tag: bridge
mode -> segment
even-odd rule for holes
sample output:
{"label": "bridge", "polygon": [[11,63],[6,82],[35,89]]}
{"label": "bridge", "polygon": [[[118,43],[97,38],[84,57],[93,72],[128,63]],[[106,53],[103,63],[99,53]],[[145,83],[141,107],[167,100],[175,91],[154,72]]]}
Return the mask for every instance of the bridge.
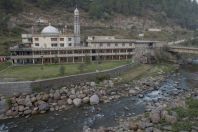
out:
{"label": "bridge", "polygon": [[[169,51],[171,52],[180,53],[196,54],[198,54],[198,46],[197,48],[195,47],[188,47],[180,46],[178,45],[187,41],[187,39],[182,39],[184,40],[180,40],[172,42],[168,42]],[[191,38],[191,40],[195,39],[197,38]]]}
{"label": "bridge", "polygon": [[181,53],[195,54],[198,54],[198,48],[188,47],[172,46],[169,46],[169,50],[170,52]]}

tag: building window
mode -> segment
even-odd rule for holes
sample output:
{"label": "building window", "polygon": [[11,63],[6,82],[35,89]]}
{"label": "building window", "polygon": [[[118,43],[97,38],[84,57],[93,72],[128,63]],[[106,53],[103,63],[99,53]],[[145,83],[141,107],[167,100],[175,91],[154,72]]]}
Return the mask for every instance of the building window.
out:
{"label": "building window", "polygon": [[72,46],[71,42],[70,44],[69,42],[69,46]]}
{"label": "building window", "polygon": [[68,41],[71,41],[72,39],[73,38],[68,38]]}
{"label": "building window", "polygon": [[60,47],[64,47],[64,43],[62,43],[61,42]]}
{"label": "building window", "polygon": [[35,41],[39,41],[39,38],[34,38]]}
{"label": "building window", "polygon": [[53,43],[52,42],[51,47],[57,47],[57,43]]}
{"label": "building window", "polygon": [[118,44],[116,42],[115,47],[118,47]]}
{"label": "building window", "polygon": [[57,41],[57,38],[51,38],[51,41]]}
{"label": "building window", "polygon": [[110,44],[107,44],[107,47],[110,47]]}
{"label": "building window", "polygon": [[39,43],[35,43],[35,46],[39,46]]}
{"label": "building window", "polygon": [[64,41],[64,38],[60,38],[60,41]]}
{"label": "building window", "polygon": [[124,44],[123,42],[122,47],[125,47],[125,43]]}
{"label": "building window", "polygon": [[130,43],[129,46],[132,46],[132,43]]}
{"label": "building window", "polygon": [[100,47],[103,47],[103,44],[101,42]]}

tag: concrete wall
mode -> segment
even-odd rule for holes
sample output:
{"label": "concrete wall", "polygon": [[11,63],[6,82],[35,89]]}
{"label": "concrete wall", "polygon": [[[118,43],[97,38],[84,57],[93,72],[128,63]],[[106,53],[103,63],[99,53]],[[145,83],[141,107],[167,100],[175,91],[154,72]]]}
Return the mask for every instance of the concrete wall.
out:
{"label": "concrete wall", "polygon": [[16,93],[30,93],[32,92],[31,83],[33,82],[29,81],[24,81],[26,82],[0,82],[0,95],[10,96]]}
{"label": "concrete wall", "polygon": [[36,81],[32,81],[16,82],[1,82],[0,85],[0,93],[1,95],[10,96],[14,94],[15,93],[28,93],[34,91],[47,91],[51,89],[57,89],[63,86],[68,86],[72,84],[77,84],[88,81],[94,81],[97,77],[102,75],[106,75],[110,77],[115,77],[126,72],[130,69],[131,65],[127,65],[123,66],[109,70],[107,70],[100,72],[96,72],[88,73],[84,74],[74,75],[63,77],[48,79]]}

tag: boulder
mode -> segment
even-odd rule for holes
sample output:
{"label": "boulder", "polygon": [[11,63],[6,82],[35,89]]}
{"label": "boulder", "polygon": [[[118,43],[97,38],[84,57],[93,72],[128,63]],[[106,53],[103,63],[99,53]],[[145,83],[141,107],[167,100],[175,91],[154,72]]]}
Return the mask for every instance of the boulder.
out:
{"label": "boulder", "polygon": [[161,118],[160,117],[160,111],[158,110],[153,110],[150,114],[150,118],[153,123],[159,123]]}
{"label": "boulder", "polygon": [[59,92],[55,92],[54,94],[54,98],[55,100],[59,100],[61,97],[61,96]]}
{"label": "boulder", "polygon": [[136,91],[132,89],[130,89],[129,92],[129,94],[136,94]]}
{"label": "boulder", "polygon": [[99,99],[98,95],[94,95],[90,97],[90,104],[93,105],[97,105],[99,103]]}
{"label": "boulder", "polygon": [[86,103],[84,104],[89,103],[89,97],[85,97],[84,99],[83,97],[83,103]]}
{"label": "boulder", "polygon": [[24,115],[28,115],[32,113],[32,111],[30,110],[25,110],[24,113]]}
{"label": "boulder", "polygon": [[90,86],[93,87],[97,86],[96,85],[96,83],[94,82],[90,82]]}
{"label": "boulder", "polygon": [[78,98],[77,98],[73,100],[73,104],[77,107],[79,107],[81,104],[82,100]]}
{"label": "boulder", "polygon": [[71,105],[73,101],[71,101],[73,100],[69,98],[67,101],[68,104]]}
{"label": "boulder", "polygon": [[58,100],[58,102],[57,102],[59,106],[65,105],[66,103],[66,101],[64,100]]}
{"label": "boulder", "polygon": [[177,122],[177,118],[174,116],[167,115],[165,116],[165,120],[168,124],[169,123],[173,124]]}
{"label": "boulder", "polygon": [[40,111],[45,111],[49,110],[49,106],[48,103],[41,101],[40,100],[39,105],[38,107]]}
{"label": "boulder", "polygon": [[49,97],[49,95],[48,94],[44,94],[42,97],[43,102],[44,101],[48,101]]}
{"label": "boulder", "polygon": [[23,105],[19,105],[18,110],[20,111],[18,112],[23,112],[25,109]]}
{"label": "boulder", "polygon": [[136,123],[130,123],[129,125],[129,129],[135,131],[139,130],[138,129],[138,124]]}

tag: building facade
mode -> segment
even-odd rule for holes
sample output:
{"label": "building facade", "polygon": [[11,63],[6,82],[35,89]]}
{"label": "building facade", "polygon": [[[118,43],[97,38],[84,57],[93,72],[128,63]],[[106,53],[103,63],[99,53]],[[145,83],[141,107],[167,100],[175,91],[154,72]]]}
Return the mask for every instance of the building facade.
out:
{"label": "building facade", "polygon": [[156,47],[159,42],[155,41],[143,41],[127,39],[117,39],[113,36],[88,36],[87,40],[85,45],[82,45],[80,39],[80,26],[79,13],[78,9],[75,9],[74,14],[74,34],[67,34],[66,32],[62,32],[57,29],[50,24],[46,27],[38,34],[33,33],[31,34],[22,34],[22,44],[17,45],[13,47],[10,47],[11,59],[14,64],[44,64],[67,63],[81,63],[87,61],[96,61],[103,60],[101,61],[118,60],[129,60],[133,58],[137,52],[141,52],[136,49],[144,49],[142,54],[146,54],[147,52],[151,53],[154,47]]}

